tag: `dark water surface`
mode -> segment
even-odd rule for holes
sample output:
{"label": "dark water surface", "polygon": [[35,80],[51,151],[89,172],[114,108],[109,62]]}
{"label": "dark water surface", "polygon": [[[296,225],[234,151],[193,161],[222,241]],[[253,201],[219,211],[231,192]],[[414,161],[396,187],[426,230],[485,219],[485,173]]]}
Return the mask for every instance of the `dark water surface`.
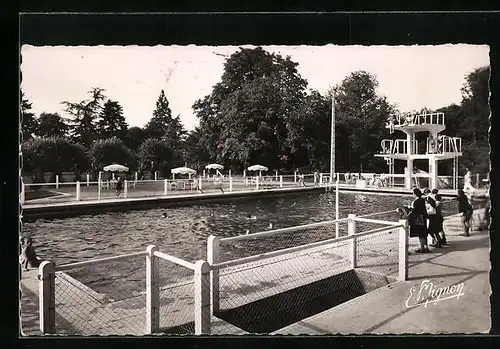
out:
{"label": "dark water surface", "polygon": [[[335,193],[300,193],[292,195],[261,198],[251,198],[224,203],[197,205],[175,208],[161,208],[136,211],[86,215],[70,218],[45,220],[41,219],[23,224],[22,233],[32,235],[39,258],[54,262],[58,265],[146,250],[147,245],[156,244],[159,250],[191,262],[206,258],[207,236],[227,237],[245,234],[247,229],[253,232],[268,230],[271,221],[275,229],[335,219]],[[99,292],[112,295],[113,299],[143,291],[145,287],[145,256],[130,260],[114,262],[68,271],[70,275]],[[296,245],[334,237],[331,230],[296,233],[276,234],[274,240],[240,241],[225,247],[225,259],[233,259],[287,247],[292,243]],[[345,218],[350,213],[360,215],[392,210],[409,203],[413,198],[408,196],[380,195],[353,193],[339,193],[339,218]],[[193,277],[192,271],[162,260],[160,264],[160,282],[164,284]],[[397,214],[393,212],[376,219],[398,220]]]}
{"label": "dark water surface", "polygon": [[[60,265],[95,258],[99,258],[145,250],[149,244],[156,244],[160,251],[191,261],[206,258],[206,240],[211,234],[221,237],[226,237],[244,234],[247,229],[253,232],[268,230],[271,221],[275,229],[335,219],[335,193],[309,193],[288,196],[240,200],[226,203],[210,204],[164,209],[160,208],[137,211],[84,215],[70,218],[46,220],[42,219],[23,224],[23,234],[30,234],[35,242],[37,254]],[[347,217],[347,213],[366,214],[390,210],[409,202],[412,197],[339,193],[339,218]],[[397,219],[395,213],[392,220]],[[161,216],[166,213],[166,218]]]}

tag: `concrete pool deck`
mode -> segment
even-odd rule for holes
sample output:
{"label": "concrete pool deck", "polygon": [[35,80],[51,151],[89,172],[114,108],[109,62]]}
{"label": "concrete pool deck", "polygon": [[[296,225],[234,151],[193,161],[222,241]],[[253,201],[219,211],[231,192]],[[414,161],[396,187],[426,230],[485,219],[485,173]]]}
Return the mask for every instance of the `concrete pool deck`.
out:
{"label": "concrete pool deck", "polygon": [[[390,284],[335,307],[277,330],[273,334],[397,333],[486,333],[490,328],[489,279],[489,232],[473,230],[470,237],[460,237],[459,217],[451,216],[444,222],[450,246],[440,249],[434,249],[428,254],[415,254],[416,239],[410,239],[409,274],[408,281]],[[260,265],[255,263],[221,272],[221,307],[226,300],[231,302],[226,306],[234,307],[251,300],[263,297],[321,279],[332,267],[341,272],[346,268],[347,248],[333,252],[322,249],[307,251],[307,260],[311,262],[306,263],[303,254],[287,255]],[[102,324],[98,329],[102,335],[138,332],[137,323],[144,312],[142,296],[136,296],[134,309],[106,304],[90,290],[78,288],[80,296],[74,300],[81,302],[88,298],[87,305],[93,304],[89,320],[104,319],[114,325],[108,328]],[[436,304],[411,308],[404,307],[411,287],[418,286],[428,278],[439,288],[464,282],[464,295],[458,299],[444,300]],[[24,328],[24,334],[36,334],[37,318],[31,313],[36,310],[37,270],[26,273],[21,283],[29,297],[24,302],[26,320]],[[371,243],[363,255],[366,266],[381,258],[390,263],[389,251],[380,251],[381,246],[390,246],[385,237],[384,244]],[[193,282],[184,282],[174,286],[175,292],[165,296],[175,295],[181,300],[175,305],[185,311],[192,308],[188,298]],[[213,334],[245,334],[246,331],[214,317]],[[62,302],[59,307],[70,314],[75,305]],[[286,272],[301,276],[291,284]],[[236,285],[248,287],[243,300],[240,289]],[[78,325],[82,326],[92,322],[79,320]],[[135,329],[129,327],[134,324],[132,318],[137,319]],[[390,276],[397,271],[393,269],[385,275]],[[477,210],[476,214],[483,215],[485,210]],[[396,239],[396,234],[390,234],[390,240]],[[58,282],[65,280],[64,275]],[[281,271],[276,272],[277,265]],[[181,313],[179,308],[175,313]]]}
{"label": "concrete pool deck", "polygon": [[[63,201],[56,202],[30,203],[29,201],[22,205],[23,209],[23,217],[27,219],[63,217],[73,215],[99,213],[104,211],[123,210],[141,209],[163,207],[213,203],[239,199],[273,196],[315,191],[324,191],[332,187],[308,185],[304,187],[298,186],[279,188],[255,190],[255,189],[220,192],[209,192],[199,193],[195,192],[183,193],[179,192],[166,195],[139,197],[130,197],[108,198],[100,200]],[[339,192],[354,192],[370,194],[397,195],[411,195],[411,190],[407,190],[403,188],[357,188],[343,184],[339,186]],[[442,189],[440,191],[443,197],[455,197],[456,191],[452,190]],[[477,195],[484,194],[485,190],[477,190]]]}

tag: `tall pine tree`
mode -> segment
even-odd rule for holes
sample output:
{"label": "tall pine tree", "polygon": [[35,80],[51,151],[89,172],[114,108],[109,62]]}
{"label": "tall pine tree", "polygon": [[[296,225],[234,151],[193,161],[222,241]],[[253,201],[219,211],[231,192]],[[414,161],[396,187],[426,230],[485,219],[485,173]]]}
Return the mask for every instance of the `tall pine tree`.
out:
{"label": "tall pine tree", "polygon": [[84,145],[89,146],[97,138],[96,131],[96,125],[98,116],[102,108],[101,104],[106,98],[103,93],[105,90],[101,88],[92,88],[89,92],[91,99],[82,101],[78,103],[65,101],[61,103],[66,106],[66,112],[73,117],[69,120],[70,128],[70,135],[73,140]]}
{"label": "tall pine tree", "polygon": [[186,134],[186,133],[180,120],[180,116],[172,117],[172,113],[167,99],[163,90],[162,89],[160,95],[156,103],[156,108],[153,113],[153,116],[149,122],[145,125],[145,131],[148,138],[156,138],[164,140],[171,149],[175,152],[181,152],[181,144]]}
{"label": "tall pine tree", "polygon": [[104,105],[99,116],[100,117],[97,123],[98,134],[101,139],[107,139],[113,137],[117,137],[121,139],[125,136],[125,133],[128,128],[128,126],[124,116],[122,106],[116,101],[108,100]]}
{"label": "tall pine tree", "polygon": [[30,140],[37,131],[38,123],[33,112],[31,111],[32,105],[27,98],[25,98],[24,94],[25,93],[21,92],[21,126],[22,136],[24,140]]}

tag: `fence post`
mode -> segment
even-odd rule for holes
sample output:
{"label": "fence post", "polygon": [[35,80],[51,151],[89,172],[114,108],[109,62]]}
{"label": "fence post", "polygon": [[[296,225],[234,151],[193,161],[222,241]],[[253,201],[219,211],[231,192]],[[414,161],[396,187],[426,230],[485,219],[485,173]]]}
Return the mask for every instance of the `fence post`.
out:
{"label": "fence post", "polygon": [[80,199],[80,181],[77,181],[76,184],[76,200],[79,201]]}
{"label": "fence post", "polygon": [[155,171],[154,174],[154,180],[157,181],[157,171]]}
{"label": "fence post", "polygon": [[[220,306],[219,271],[218,269],[212,269],[210,273],[211,277],[211,293],[212,313],[219,311]],[[220,241],[218,237],[210,235],[207,241],[207,260],[211,267],[211,265],[219,263],[220,249]]]}
{"label": "fence post", "polygon": [[138,179],[138,174],[136,170],[134,178],[134,187],[135,189]]}
{"label": "fence post", "polygon": [[284,176],[280,175],[280,188],[283,188],[283,177]]}
{"label": "fence post", "polygon": [[356,231],[356,220],[355,222],[356,215],[354,214],[348,214],[348,235],[353,237],[351,241],[351,265],[353,269],[356,268],[357,246],[356,235],[355,237]]}
{"label": "fence post", "polygon": [[89,187],[90,183],[90,175],[87,173],[86,177],[87,181],[87,187]]}
{"label": "fence post", "polygon": [[298,182],[297,181],[297,173],[298,172],[294,171],[294,183]]}
{"label": "fence post", "polygon": [[23,183],[21,179],[21,187],[20,200],[21,204],[24,204],[25,202],[25,186],[24,181]]}
{"label": "fence post", "polygon": [[323,175],[324,174],[320,173],[319,180],[319,184],[322,185],[323,183]]}
{"label": "fence post", "polygon": [[476,173],[476,189],[479,189],[480,185],[480,177],[479,173]]}
{"label": "fence post", "polygon": [[99,171],[98,178],[98,200],[100,200],[101,194],[101,180],[102,178],[101,171]]}
{"label": "fence post", "polygon": [[233,178],[231,175],[229,178],[229,191],[232,192],[233,190]]}
{"label": "fence post", "polygon": [[408,277],[408,240],[409,236],[408,231],[408,224],[407,220],[399,220],[399,223],[404,227],[398,228],[399,234],[399,278],[398,276],[399,281],[406,281]]}
{"label": "fence post", "polygon": [[127,198],[128,190],[128,184],[127,180],[124,180],[124,198]]}
{"label": "fence post", "polygon": [[256,190],[259,190],[259,176],[254,177],[256,178]]}
{"label": "fence post", "polygon": [[[340,219],[339,218],[339,184],[338,177],[336,181],[336,186],[335,190],[336,196],[335,202],[336,210],[336,220]],[[338,227],[339,229],[338,221],[336,224],[336,238],[338,238],[339,231]]]}
{"label": "fence post", "polygon": [[195,263],[194,280],[194,310],[195,324],[195,335],[210,334],[211,330],[211,321],[210,292],[211,288],[210,283],[210,265],[205,261],[199,260]]}
{"label": "fence post", "polygon": [[278,181],[278,172],[276,169],[275,174],[275,180]]}
{"label": "fence post", "polygon": [[40,331],[44,334],[56,334],[55,321],[55,267],[52,262],[44,261],[39,265],[39,273],[38,277],[39,281],[39,313]]}
{"label": "fence post", "polygon": [[159,288],[158,259],[154,256],[154,252],[158,250],[155,245],[149,245],[146,250],[147,251],[146,260],[146,333],[151,334],[157,332],[159,328]]}
{"label": "fence post", "polygon": [[56,179],[55,177],[56,181],[56,189],[60,188],[59,187],[59,175],[56,174]]}
{"label": "fence post", "polygon": [[200,192],[202,189],[202,177],[201,177],[197,180],[199,181],[199,185],[198,185]]}

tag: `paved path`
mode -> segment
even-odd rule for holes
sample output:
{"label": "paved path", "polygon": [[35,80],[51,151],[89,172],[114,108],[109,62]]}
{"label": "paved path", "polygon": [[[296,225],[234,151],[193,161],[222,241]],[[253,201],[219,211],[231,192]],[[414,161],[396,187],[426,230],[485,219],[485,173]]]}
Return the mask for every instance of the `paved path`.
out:
{"label": "paved path", "polygon": [[[453,217],[446,222],[445,228],[449,238],[449,247],[434,250],[428,254],[410,254],[409,280],[386,286],[336,307],[274,332],[276,334],[329,334],[370,333],[374,334],[391,333],[486,333],[490,329],[489,242],[489,231],[473,231],[470,237],[460,236],[459,217]],[[435,303],[408,308],[405,303],[410,296],[410,289],[416,286],[418,290],[426,279],[431,282],[438,288],[464,283],[463,295],[457,299],[448,299]],[[416,248],[417,243],[411,239],[411,252]],[[408,304],[415,304],[412,297]]]}

